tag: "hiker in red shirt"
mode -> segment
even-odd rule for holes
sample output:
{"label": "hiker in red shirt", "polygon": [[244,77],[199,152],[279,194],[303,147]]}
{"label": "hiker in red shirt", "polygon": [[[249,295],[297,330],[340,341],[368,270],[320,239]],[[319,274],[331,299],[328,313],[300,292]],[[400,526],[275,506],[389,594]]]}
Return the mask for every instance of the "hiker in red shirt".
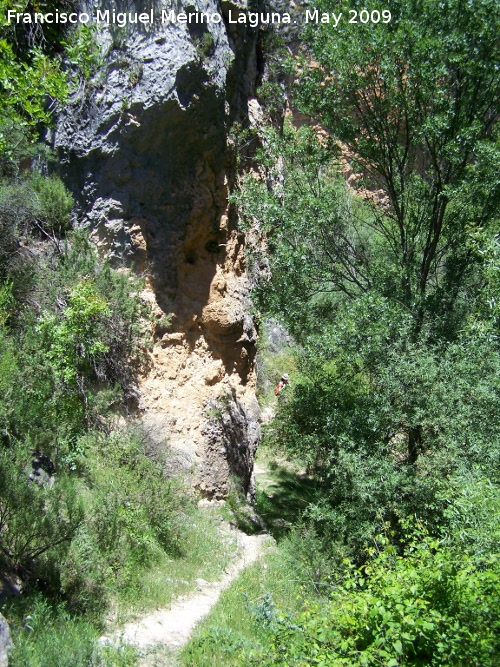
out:
{"label": "hiker in red shirt", "polygon": [[288,374],[284,374],[276,386],[274,392],[274,396],[278,396],[283,389],[287,386],[289,382],[289,378]]}

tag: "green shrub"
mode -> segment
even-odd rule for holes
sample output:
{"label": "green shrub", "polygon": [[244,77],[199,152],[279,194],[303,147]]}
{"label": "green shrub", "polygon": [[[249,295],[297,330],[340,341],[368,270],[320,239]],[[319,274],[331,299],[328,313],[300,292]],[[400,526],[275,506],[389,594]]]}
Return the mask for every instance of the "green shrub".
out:
{"label": "green shrub", "polygon": [[202,36],[193,40],[196,51],[197,56],[200,61],[202,61],[212,56],[215,51],[215,43],[212,34],[209,32],[204,32]]}
{"label": "green shrub", "polygon": [[69,35],[69,39],[64,43],[67,60],[74,70],[78,78],[87,81],[93,76],[102,64],[103,60],[98,43],[96,39],[97,26],[93,25],[80,25],[78,29],[74,31]]}
{"label": "green shrub", "polygon": [[6,381],[6,390],[0,403],[0,417],[5,432],[22,441],[29,432],[34,447],[57,459],[56,463],[72,466],[72,451],[81,435],[91,427],[103,427],[110,414],[133,396],[132,386],[140,357],[141,319],[144,310],[138,295],[141,281],[112,269],[108,264],[99,262],[95,252],[81,234],[75,234],[66,240],[63,254],[37,255],[35,269],[30,277],[32,287],[29,293],[29,303],[18,301],[16,276],[8,279],[8,301],[3,308],[5,324],[1,333],[16,368],[16,381]]}
{"label": "green shrub", "polygon": [[306,604],[304,609],[292,622],[283,615],[275,635],[273,656],[261,663],[267,666],[303,665],[320,664],[331,666],[380,665],[395,667],[399,665],[496,665],[500,652],[499,637],[500,561],[497,553],[481,559],[474,559],[444,547],[437,540],[431,539],[423,528],[417,527],[403,556],[399,556],[384,536],[377,537],[377,549],[370,549],[370,560],[359,570],[350,565],[345,577],[334,590],[328,603],[320,605],[313,601]]}
{"label": "green shrub", "polygon": [[79,439],[73,451],[74,472],[66,473],[60,465],[51,475],[40,475],[40,484],[30,479],[33,451],[29,443],[0,449],[0,549],[7,568],[20,574],[24,581],[47,592],[63,594],[72,612],[100,613],[118,587],[131,585],[140,569],[148,568],[167,554],[177,556],[181,551],[181,536],[182,526],[180,504],[173,482],[165,478],[162,457],[151,458],[143,454],[140,434],[114,432],[107,435],[95,433]]}
{"label": "green shrub", "polygon": [[135,667],[137,663],[137,652],[132,646],[100,646],[97,642],[100,630],[87,619],[69,614],[63,602],[51,602],[39,594],[31,598],[19,600],[11,604],[3,610],[13,630],[13,642],[14,646],[9,663],[12,667]]}
{"label": "green shrub", "polygon": [[411,340],[407,319],[384,301],[368,297],[354,300],[339,310],[335,327],[325,326],[316,337],[310,336],[306,347],[299,357],[299,365],[288,401],[283,404],[264,435],[270,444],[304,460],[317,481],[319,494],[303,515],[325,539],[335,544],[343,543],[362,562],[364,543],[381,530],[385,520],[397,525],[398,517],[415,513],[426,520],[435,534],[440,534],[448,520],[442,493],[446,480],[457,480],[468,474],[487,477],[497,483],[500,469],[499,417],[500,413],[500,357],[494,345],[483,339],[464,335],[452,342],[431,342],[425,332],[415,343]]}
{"label": "green shrub", "polygon": [[490,554],[500,552],[500,490],[499,485],[476,471],[467,470],[460,475],[453,476],[443,481],[436,493],[436,502],[441,508],[443,518],[438,528],[438,534],[445,544],[476,558],[486,557]]}
{"label": "green shrub", "polygon": [[85,484],[80,491],[85,507],[85,517],[74,537],[61,569],[61,587],[73,610],[97,611],[105,606],[110,596],[120,587],[132,585],[139,570],[159,561],[166,554],[177,555],[180,550],[180,507],[173,483],[165,478],[161,458],[151,459],[142,452],[140,432],[113,432],[107,435],[94,432],[79,441],[80,457],[75,462]]}
{"label": "green shrub", "polygon": [[69,385],[81,384],[86,376],[90,376],[100,356],[108,352],[108,348],[101,338],[101,332],[104,324],[103,320],[111,314],[108,304],[98,292],[92,281],[84,280],[75,285],[68,295],[68,303],[59,318],[56,314],[45,314],[39,319],[38,330],[42,343],[45,348],[48,361],[56,376]]}
{"label": "green shrub", "polygon": [[55,175],[45,178],[40,175],[36,175],[30,180],[35,194],[37,195],[36,208],[36,219],[46,233],[50,234],[54,233],[58,236],[62,236],[70,229],[71,223],[70,214],[74,204],[73,196],[66,189],[62,181]]}
{"label": "green shrub", "polygon": [[83,520],[83,508],[73,481],[63,474],[54,479],[48,479],[44,482],[36,483],[31,472],[33,456],[29,442],[24,445],[18,444],[8,449],[0,447],[0,549],[9,569],[20,573],[25,581],[46,578],[45,585],[58,589],[59,564],[71,541]]}

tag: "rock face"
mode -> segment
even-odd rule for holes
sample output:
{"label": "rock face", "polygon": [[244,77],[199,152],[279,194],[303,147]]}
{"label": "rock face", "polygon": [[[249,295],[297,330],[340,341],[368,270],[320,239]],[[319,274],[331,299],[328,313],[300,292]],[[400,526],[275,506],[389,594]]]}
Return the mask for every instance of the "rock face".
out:
{"label": "rock face", "polygon": [[[259,424],[260,410],[256,399],[246,405],[239,401],[234,390],[231,394],[222,395],[218,400],[211,399],[208,404],[207,418],[204,423],[203,430],[207,443],[205,458],[200,473],[200,491],[206,495],[214,495],[211,488],[227,491],[232,476],[238,477],[251,500],[255,497],[255,482],[253,474],[253,459],[260,437],[260,429]],[[215,497],[225,495],[220,491]]]}
{"label": "rock face", "polygon": [[[228,135],[235,121],[245,121],[256,75],[256,31],[244,25],[219,23],[162,24],[159,19],[152,25],[102,28],[98,36],[105,62],[61,113],[52,140],[61,162],[64,178],[77,199],[79,224],[90,226],[96,245],[116,262],[131,266],[148,278],[144,295],[156,317],[154,348],[148,373],[141,380],[139,404],[141,418],[156,439],[168,438],[173,449],[182,451],[186,465],[196,462],[201,473],[197,480],[205,495],[224,496],[228,480],[222,469],[240,474],[250,492],[253,455],[258,439],[258,413],[254,402],[255,374],[254,363],[256,332],[248,310],[249,282],[246,273],[243,235],[239,232],[227,197],[234,174]],[[242,6],[211,0],[182,0],[175,3],[175,11],[221,13],[243,11]],[[206,428],[208,402],[232,396],[223,437]],[[127,3],[126,12],[143,11],[139,1]],[[166,7],[154,2],[156,16]],[[247,452],[243,458],[238,453],[242,447]]]}
{"label": "rock face", "polygon": [[8,663],[8,655],[12,647],[12,643],[9,626],[6,620],[2,614],[0,614],[0,667],[7,667]]}

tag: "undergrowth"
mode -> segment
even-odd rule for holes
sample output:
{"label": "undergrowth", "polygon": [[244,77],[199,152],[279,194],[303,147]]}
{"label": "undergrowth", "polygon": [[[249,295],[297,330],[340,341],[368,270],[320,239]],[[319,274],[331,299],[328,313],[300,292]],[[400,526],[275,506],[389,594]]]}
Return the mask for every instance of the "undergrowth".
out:
{"label": "undergrowth", "polygon": [[181,548],[175,555],[163,554],[154,564],[147,566],[130,562],[126,580],[123,586],[114,585],[114,590],[107,593],[110,597],[106,613],[108,626],[104,626],[102,612],[72,612],[64,598],[51,599],[40,593],[21,596],[4,604],[2,610],[11,627],[14,646],[10,663],[11,667],[135,667],[139,654],[132,646],[103,646],[97,641],[101,635],[134,616],[150,609],[168,605],[176,596],[185,595],[196,588],[196,579],[201,578],[209,581],[220,578],[221,573],[237,549],[235,541],[221,526],[221,516],[216,512],[202,510],[188,503],[182,516],[177,517]]}
{"label": "undergrowth", "polygon": [[[294,570],[294,560],[290,559],[284,548],[267,553],[265,564],[255,564],[245,569],[235,582],[223,593],[210,615],[197,627],[189,643],[181,653],[180,662],[181,667],[227,667],[245,664],[257,664],[261,663],[269,645],[269,628],[274,626],[279,609],[286,608],[291,614],[300,608],[300,586]],[[246,663],[240,661],[244,654]]]}
{"label": "undergrowth", "polygon": [[127,587],[120,589],[115,603],[120,620],[149,608],[155,608],[168,605],[176,596],[184,595],[194,589],[198,578],[212,581],[220,578],[221,574],[237,550],[236,540],[224,528],[218,511],[186,506],[186,510],[178,520],[181,524],[182,538],[180,548],[180,553],[177,557],[165,554],[152,566],[141,571],[140,576],[134,576]]}

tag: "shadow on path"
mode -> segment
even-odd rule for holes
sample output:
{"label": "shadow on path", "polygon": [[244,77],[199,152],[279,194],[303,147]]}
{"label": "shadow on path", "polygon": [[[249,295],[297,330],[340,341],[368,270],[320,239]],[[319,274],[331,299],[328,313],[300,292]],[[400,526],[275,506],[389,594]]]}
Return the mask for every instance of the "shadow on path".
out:
{"label": "shadow on path", "polygon": [[297,524],[308,505],[316,500],[320,491],[320,486],[317,480],[312,479],[303,472],[294,471],[283,465],[274,463],[266,466],[258,466],[256,473],[257,493],[256,510],[258,514],[265,523],[268,530],[275,539],[281,538],[289,531],[292,526]]}

